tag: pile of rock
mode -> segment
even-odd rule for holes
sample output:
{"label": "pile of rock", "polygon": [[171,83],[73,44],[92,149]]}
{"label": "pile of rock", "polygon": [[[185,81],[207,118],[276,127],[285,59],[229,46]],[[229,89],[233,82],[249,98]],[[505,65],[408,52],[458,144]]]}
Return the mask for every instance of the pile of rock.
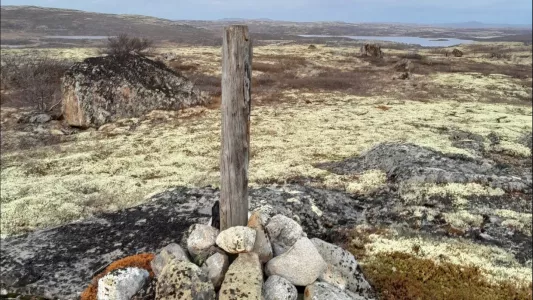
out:
{"label": "pile of rock", "polygon": [[180,245],[173,243],[160,250],[150,264],[156,277],[152,280],[145,270],[130,268],[115,271],[100,279],[98,289],[98,299],[295,299],[355,299],[359,300],[372,299],[373,293],[371,286],[365,279],[353,255],[339,247],[316,238],[309,239],[299,224],[294,220],[282,215],[269,216],[257,209],[249,218],[248,226],[240,226],[232,227],[221,232],[213,226],[198,224],[192,225]]}

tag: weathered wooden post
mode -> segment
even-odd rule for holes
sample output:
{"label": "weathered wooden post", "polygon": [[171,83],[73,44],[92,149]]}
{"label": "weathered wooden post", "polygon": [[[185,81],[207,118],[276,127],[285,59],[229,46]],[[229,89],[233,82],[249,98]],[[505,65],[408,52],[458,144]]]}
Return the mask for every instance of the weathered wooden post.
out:
{"label": "weathered wooden post", "polygon": [[251,93],[252,63],[252,45],[247,26],[241,25],[235,25],[224,28],[222,62],[222,100],[221,109],[222,115],[221,146],[221,182],[220,205],[220,231],[233,226],[246,226],[248,217],[248,175],[250,127]]}

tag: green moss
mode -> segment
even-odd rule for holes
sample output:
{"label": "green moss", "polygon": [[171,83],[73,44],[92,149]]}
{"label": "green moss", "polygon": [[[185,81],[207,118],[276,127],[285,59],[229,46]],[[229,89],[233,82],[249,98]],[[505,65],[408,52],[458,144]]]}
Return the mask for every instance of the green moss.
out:
{"label": "green moss", "polygon": [[373,257],[364,264],[363,269],[364,274],[380,293],[382,299],[455,299],[488,300],[531,299],[532,294],[531,285],[521,285],[511,281],[489,282],[484,275],[482,269],[472,266],[461,266],[450,263],[437,263],[429,259],[419,258],[414,255],[398,252],[381,253]]}

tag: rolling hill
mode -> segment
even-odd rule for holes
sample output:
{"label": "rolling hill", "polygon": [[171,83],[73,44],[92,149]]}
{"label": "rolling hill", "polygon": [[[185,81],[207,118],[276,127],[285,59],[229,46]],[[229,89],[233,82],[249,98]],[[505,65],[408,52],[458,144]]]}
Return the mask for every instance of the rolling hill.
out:
{"label": "rolling hill", "polygon": [[158,41],[202,43],[213,43],[217,38],[209,31],[178,22],[153,17],[136,15],[121,15],[97,13],[73,10],[27,6],[2,6],[1,11],[1,33],[3,41],[9,40],[14,41],[43,39],[48,36],[111,36],[126,32],[132,35],[149,37]]}

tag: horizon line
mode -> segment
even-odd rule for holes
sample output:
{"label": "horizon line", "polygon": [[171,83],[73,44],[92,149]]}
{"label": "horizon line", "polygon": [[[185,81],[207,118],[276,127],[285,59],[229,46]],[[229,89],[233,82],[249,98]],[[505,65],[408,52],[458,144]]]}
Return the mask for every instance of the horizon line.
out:
{"label": "horizon line", "polygon": [[360,24],[392,24],[415,25],[431,25],[435,26],[442,25],[461,25],[474,23],[480,25],[496,26],[531,27],[533,28],[533,23],[528,24],[526,23],[487,23],[473,20],[457,22],[424,23],[414,23],[395,21],[362,21],[358,22],[354,21],[332,20],[306,21],[300,21],[282,20],[265,17],[252,18],[230,17],[214,19],[172,19],[150,15],[119,13],[114,13],[67,8],[45,6],[29,5],[0,5],[0,8],[9,7],[29,7],[49,9],[68,10],[82,12],[103,14],[112,15],[141,16],[170,21],[221,21],[235,19],[235,20],[254,21],[291,22],[294,23],[320,23],[324,22],[337,23]]}

